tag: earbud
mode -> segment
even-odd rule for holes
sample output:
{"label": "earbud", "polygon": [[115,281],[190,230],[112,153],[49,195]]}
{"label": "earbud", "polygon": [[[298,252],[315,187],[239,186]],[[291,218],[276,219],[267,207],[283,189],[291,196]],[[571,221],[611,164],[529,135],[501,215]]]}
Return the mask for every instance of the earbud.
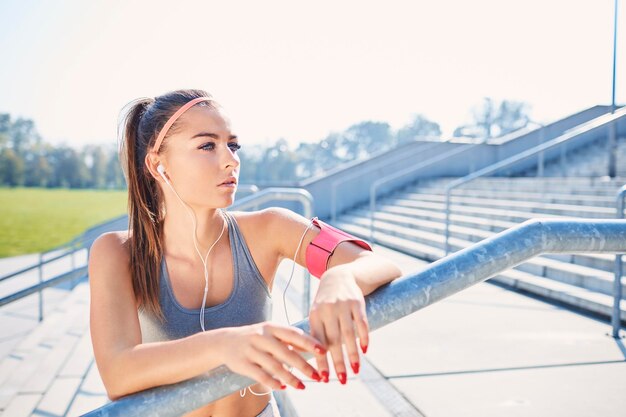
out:
{"label": "earbud", "polygon": [[165,182],[169,184],[169,180],[168,179],[165,175],[165,169],[163,165],[159,164],[157,167],[157,170],[161,176],[165,181]]}

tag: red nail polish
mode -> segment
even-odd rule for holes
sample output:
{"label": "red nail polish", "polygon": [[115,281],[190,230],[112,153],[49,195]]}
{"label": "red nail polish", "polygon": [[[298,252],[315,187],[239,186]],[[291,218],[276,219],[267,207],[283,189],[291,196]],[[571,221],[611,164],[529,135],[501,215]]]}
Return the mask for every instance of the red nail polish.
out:
{"label": "red nail polish", "polygon": [[321,378],[319,374],[315,371],[313,371],[312,378],[313,379],[318,382],[322,379]]}
{"label": "red nail polish", "polygon": [[339,372],[337,375],[339,380],[341,383],[342,384],[346,384],[346,373],[344,372]]}
{"label": "red nail polish", "polygon": [[329,381],[329,372],[325,370],[323,371],[321,371],[321,373],[322,379],[324,383],[328,383]]}
{"label": "red nail polish", "polygon": [[364,355],[367,352],[368,346],[366,345],[361,345],[361,348]]}
{"label": "red nail polish", "polygon": [[315,352],[321,355],[323,355],[327,353],[327,350],[322,346],[318,344],[317,343],[314,347]]}
{"label": "red nail polish", "polygon": [[281,385],[281,390],[285,390],[286,389],[286,385]]}
{"label": "red nail polish", "polygon": [[353,369],[354,374],[358,374],[360,366],[360,363],[358,362],[354,362],[356,363],[351,363],[352,371]]}
{"label": "red nail polish", "polygon": [[300,380],[297,385],[297,389],[299,389],[304,390],[305,388],[305,386]]}

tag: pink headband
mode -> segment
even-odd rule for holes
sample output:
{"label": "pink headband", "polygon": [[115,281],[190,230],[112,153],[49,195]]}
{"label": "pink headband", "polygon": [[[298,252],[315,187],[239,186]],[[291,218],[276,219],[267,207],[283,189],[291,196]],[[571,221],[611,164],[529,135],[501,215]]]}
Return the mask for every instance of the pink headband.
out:
{"label": "pink headband", "polygon": [[170,117],[161,130],[153,147],[152,152],[158,153],[161,144],[169,129],[180,116],[187,110],[194,105],[202,101],[210,101],[215,99],[208,97],[199,97],[190,101],[185,104]]}

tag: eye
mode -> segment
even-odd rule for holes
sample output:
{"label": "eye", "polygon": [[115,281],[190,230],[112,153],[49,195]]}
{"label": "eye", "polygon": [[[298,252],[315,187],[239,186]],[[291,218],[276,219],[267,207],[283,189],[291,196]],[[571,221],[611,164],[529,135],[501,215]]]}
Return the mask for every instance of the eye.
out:
{"label": "eye", "polygon": [[199,147],[198,149],[203,150],[212,150],[214,146],[214,143],[212,142],[208,142]]}
{"label": "eye", "polygon": [[[214,149],[215,144],[213,142],[209,142],[199,147],[198,149],[203,150],[209,151]],[[235,152],[241,148],[241,147],[242,146],[235,142],[231,142],[227,145]]]}

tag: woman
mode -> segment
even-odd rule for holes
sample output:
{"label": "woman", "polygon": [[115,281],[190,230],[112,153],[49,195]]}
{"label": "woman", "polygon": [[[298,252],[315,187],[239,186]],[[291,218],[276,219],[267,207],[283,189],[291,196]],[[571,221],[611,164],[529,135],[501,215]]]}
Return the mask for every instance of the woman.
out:
{"label": "woman", "polygon": [[[282,258],[294,258],[299,265],[311,267],[306,250],[323,229],[288,209],[270,208],[253,212],[229,212],[222,210],[233,203],[240,166],[237,150],[241,147],[224,109],[203,90],[177,90],[152,99],[140,99],[132,103],[123,122],[121,158],[129,189],[129,230],[103,234],[92,245],[89,262],[91,302],[90,326],[96,364],[111,400],[152,387],[179,382],[204,373],[220,365],[259,382],[248,388],[251,395],[233,394],[191,412],[186,416],[279,416],[271,390],[291,387],[305,389],[303,382],[290,371],[294,368],[315,381],[329,382],[329,353],[339,380],[345,385],[347,376],[343,345],[354,374],[359,372],[358,338],[364,354],[369,342],[364,296],[402,274],[396,265],[367,249],[367,245],[355,238],[336,245],[321,274],[321,281],[310,311],[311,336],[294,327],[270,323],[271,290],[275,273]],[[317,369],[295,352],[308,351],[315,354]]]}

